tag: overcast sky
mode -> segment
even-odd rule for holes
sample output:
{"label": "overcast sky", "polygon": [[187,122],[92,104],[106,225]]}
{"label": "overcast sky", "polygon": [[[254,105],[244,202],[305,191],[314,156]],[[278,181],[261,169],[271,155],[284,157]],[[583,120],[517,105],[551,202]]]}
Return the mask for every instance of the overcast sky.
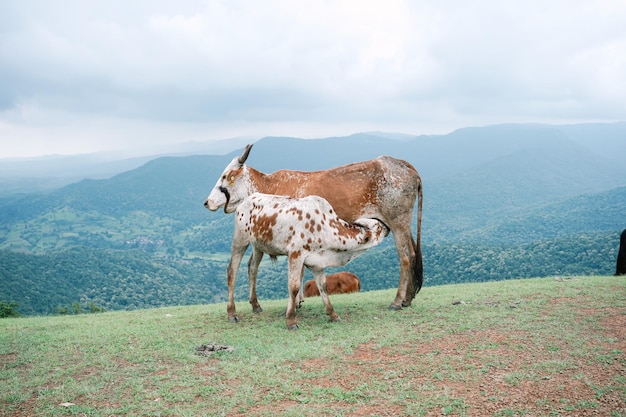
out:
{"label": "overcast sky", "polygon": [[352,1],[122,0],[87,1],[79,0],[0,0],[0,158],[49,154],[71,154],[243,136],[260,137],[274,135],[314,138],[376,130],[414,134],[446,133],[461,127],[513,122],[572,123],[626,120],[626,0],[432,1]]}

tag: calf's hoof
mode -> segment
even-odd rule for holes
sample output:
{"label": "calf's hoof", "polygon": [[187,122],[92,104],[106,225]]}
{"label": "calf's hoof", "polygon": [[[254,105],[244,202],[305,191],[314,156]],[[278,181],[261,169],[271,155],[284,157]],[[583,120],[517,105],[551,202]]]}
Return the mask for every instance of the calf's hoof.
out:
{"label": "calf's hoof", "polygon": [[291,324],[293,325],[288,325],[288,330],[293,331],[298,330],[299,328],[298,324]]}
{"label": "calf's hoof", "polygon": [[412,302],[410,301],[403,301],[402,303],[402,307],[410,307]]}
{"label": "calf's hoof", "polygon": [[388,308],[390,310],[398,311],[402,309],[402,307],[392,303]]}
{"label": "calf's hoof", "polygon": [[341,317],[337,315],[336,317],[331,317],[330,320],[332,322],[340,322],[342,321]]}
{"label": "calf's hoof", "polygon": [[254,308],[253,311],[255,313],[259,313],[263,312],[263,309],[260,307],[256,308]]}
{"label": "calf's hoof", "polygon": [[238,323],[239,321],[238,317],[236,316],[231,316],[233,317],[229,317],[230,322],[234,323]]}

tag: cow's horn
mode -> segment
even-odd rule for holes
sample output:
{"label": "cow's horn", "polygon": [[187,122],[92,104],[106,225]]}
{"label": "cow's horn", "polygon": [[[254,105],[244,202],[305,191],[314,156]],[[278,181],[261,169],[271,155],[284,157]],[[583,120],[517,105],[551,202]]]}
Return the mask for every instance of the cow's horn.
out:
{"label": "cow's horn", "polygon": [[243,154],[240,156],[238,160],[240,164],[244,164],[244,163],[248,157],[250,151],[252,147],[252,144],[248,144],[244,150]]}

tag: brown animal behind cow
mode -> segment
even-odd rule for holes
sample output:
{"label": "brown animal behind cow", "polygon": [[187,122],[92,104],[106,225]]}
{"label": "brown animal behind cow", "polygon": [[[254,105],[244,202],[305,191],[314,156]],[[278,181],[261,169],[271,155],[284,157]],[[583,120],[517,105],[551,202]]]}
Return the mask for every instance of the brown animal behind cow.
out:
{"label": "brown animal behind cow", "polygon": [[[336,294],[357,292],[360,291],[360,280],[355,274],[348,272],[340,272],[338,273],[331,274],[326,277],[327,291],[328,294]],[[320,296],[319,290],[314,279],[306,282],[304,290],[304,297]]]}

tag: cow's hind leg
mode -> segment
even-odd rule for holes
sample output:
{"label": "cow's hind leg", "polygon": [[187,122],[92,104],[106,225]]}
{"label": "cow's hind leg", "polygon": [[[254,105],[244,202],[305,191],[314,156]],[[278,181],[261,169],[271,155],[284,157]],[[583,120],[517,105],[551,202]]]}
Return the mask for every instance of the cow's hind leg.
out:
{"label": "cow's hind leg", "polygon": [[400,267],[400,280],[395,299],[389,307],[389,309],[395,310],[399,310],[403,307],[407,307],[411,305],[412,299],[407,298],[407,294],[410,285],[413,285],[413,273],[414,275],[413,261],[415,257],[415,250],[413,240],[410,231],[404,232],[401,230],[392,230],[395,244],[398,255]]}
{"label": "cow's hind leg", "polygon": [[323,269],[310,268],[312,272],[319,290],[322,300],[324,304],[326,314],[329,316],[331,321],[335,322],[341,320],[339,315],[335,312],[328,295],[327,292],[326,276]]}
{"label": "cow's hind leg", "polygon": [[259,313],[263,311],[258,301],[256,291],[256,284],[258,273],[258,268],[263,256],[263,252],[258,249],[253,247],[252,253],[249,260],[248,265],[249,291],[249,301],[251,305],[254,313]]}

